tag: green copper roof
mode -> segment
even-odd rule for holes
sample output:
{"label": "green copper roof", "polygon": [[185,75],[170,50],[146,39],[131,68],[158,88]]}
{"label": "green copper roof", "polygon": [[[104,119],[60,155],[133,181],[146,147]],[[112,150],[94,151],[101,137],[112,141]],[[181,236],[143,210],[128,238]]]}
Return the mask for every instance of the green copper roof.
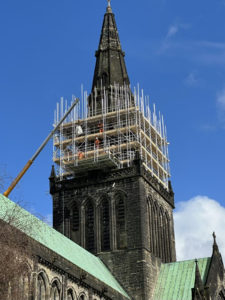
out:
{"label": "green copper roof", "polygon": [[15,222],[14,226],[18,228],[36,241],[45,246],[74,264],[95,277],[121,294],[130,299],[126,292],[125,292],[117,281],[106,267],[99,258],[93,255],[78,245],[43,222],[31,214],[27,211],[23,209],[7,198],[0,194],[0,219],[7,221],[9,219],[13,216],[17,218],[12,222]]}
{"label": "green copper roof", "polygon": [[[156,288],[153,299],[156,300],[192,300],[192,290],[190,290],[194,287],[195,277],[195,260],[188,260],[186,261],[182,261],[173,263],[163,264],[161,266],[160,273],[157,282]],[[199,270],[204,284],[206,279],[210,262],[210,258],[203,258],[199,259],[198,258],[198,262]]]}

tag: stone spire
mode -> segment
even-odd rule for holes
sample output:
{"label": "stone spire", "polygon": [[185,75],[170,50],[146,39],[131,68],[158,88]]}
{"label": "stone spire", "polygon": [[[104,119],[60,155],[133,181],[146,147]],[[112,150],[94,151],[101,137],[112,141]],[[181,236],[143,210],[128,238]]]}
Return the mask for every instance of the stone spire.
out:
{"label": "stone spire", "polygon": [[108,0],[108,4],[104,18],[101,34],[98,50],[96,52],[96,63],[93,81],[92,90],[93,91],[95,87],[100,90],[102,86],[103,87],[108,88],[115,83],[121,86],[125,84],[129,85],[130,83],[127,72],[124,58],[125,54],[122,50],[120,42],[114,14],[113,14],[111,6],[110,1]]}
{"label": "stone spire", "polygon": [[203,284],[200,273],[198,265],[198,261],[196,258],[195,263],[196,263],[195,276],[195,282],[194,287],[200,289],[200,290],[203,289],[204,285],[203,287]]}
{"label": "stone spire", "polygon": [[49,179],[50,189],[50,193],[54,193],[55,191],[55,186],[56,176],[55,169],[54,165],[52,165],[51,172]]}
{"label": "stone spire", "polygon": [[209,290],[207,286],[204,286],[203,279],[202,281],[201,275],[199,269],[198,262],[197,258],[195,261],[196,265],[195,272],[195,280],[194,287],[192,289],[192,299],[195,300],[209,300]]}

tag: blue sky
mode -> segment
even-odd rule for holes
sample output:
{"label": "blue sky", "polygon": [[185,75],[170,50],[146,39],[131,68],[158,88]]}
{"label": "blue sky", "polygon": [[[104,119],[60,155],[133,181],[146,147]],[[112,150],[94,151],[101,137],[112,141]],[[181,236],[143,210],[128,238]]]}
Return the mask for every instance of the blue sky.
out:
{"label": "blue sky", "polygon": [[[115,14],[123,49],[126,53],[127,69],[133,86],[139,83],[151,100],[163,114],[167,124],[168,138],[170,142],[170,152],[172,180],[176,202],[188,202],[198,196],[204,196],[223,206],[225,205],[224,173],[225,161],[225,32],[225,0],[192,0],[186,1],[170,0],[156,0],[126,1],[112,0],[112,7]],[[0,99],[1,103],[0,118],[1,153],[0,160],[1,173],[15,177],[52,128],[54,109],[61,96],[70,99],[72,94],[79,96],[81,83],[90,91],[95,63],[95,50],[97,50],[101,27],[107,1],[53,0],[42,1],[9,0],[0,2]],[[48,179],[52,162],[52,143],[50,142],[24,177],[16,191],[12,193],[11,199],[23,199],[33,212],[46,216],[51,214],[51,199],[48,193]]]}

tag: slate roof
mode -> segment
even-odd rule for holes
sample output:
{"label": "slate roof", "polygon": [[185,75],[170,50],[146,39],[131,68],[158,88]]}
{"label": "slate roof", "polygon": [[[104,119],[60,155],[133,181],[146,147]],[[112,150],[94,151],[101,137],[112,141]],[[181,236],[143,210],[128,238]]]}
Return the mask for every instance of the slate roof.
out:
{"label": "slate roof", "polygon": [[[195,260],[186,260],[188,261],[183,261],[171,263],[163,264],[161,266],[160,273],[158,278],[154,295],[153,300],[192,300],[192,290],[190,290],[194,287],[195,277]],[[206,280],[206,277],[208,273],[211,258],[199,258],[198,261],[199,270],[204,284]]]}
{"label": "slate roof", "polygon": [[[7,218],[10,218],[10,215],[15,214],[20,217],[16,220],[20,219],[19,223],[15,224],[15,228],[16,227],[25,233],[36,241],[50,249],[67,260],[74,264],[121,294],[127,298],[130,299],[128,295],[113,276],[100,259],[84,249],[40,220],[7,198],[0,194],[0,219],[7,221]],[[26,226],[20,225],[24,222],[26,222]],[[30,222],[31,226],[27,226]]]}

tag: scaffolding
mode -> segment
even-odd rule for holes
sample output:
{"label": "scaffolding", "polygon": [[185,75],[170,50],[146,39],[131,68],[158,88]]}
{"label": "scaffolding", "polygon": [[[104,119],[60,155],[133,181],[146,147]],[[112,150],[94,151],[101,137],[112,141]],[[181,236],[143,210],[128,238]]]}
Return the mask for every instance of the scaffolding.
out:
{"label": "scaffolding", "polygon": [[[102,88],[100,92],[97,88],[89,97],[82,87],[82,96],[80,102],[61,125],[59,129],[54,135],[53,148],[53,160],[58,166],[58,175],[61,179],[66,176],[76,176],[77,174],[95,169],[108,168],[118,168],[129,167],[134,159],[137,151],[143,162],[143,166],[163,185],[165,189],[168,189],[168,180],[170,176],[167,135],[163,117],[160,113],[157,117],[155,104],[151,112],[149,97],[145,96],[143,90],[140,91],[139,85],[132,94],[129,86],[119,86],[116,84],[108,90]],[[62,97],[61,100],[57,105],[54,118],[54,125],[55,127],[68,108],[67,102]]]}

